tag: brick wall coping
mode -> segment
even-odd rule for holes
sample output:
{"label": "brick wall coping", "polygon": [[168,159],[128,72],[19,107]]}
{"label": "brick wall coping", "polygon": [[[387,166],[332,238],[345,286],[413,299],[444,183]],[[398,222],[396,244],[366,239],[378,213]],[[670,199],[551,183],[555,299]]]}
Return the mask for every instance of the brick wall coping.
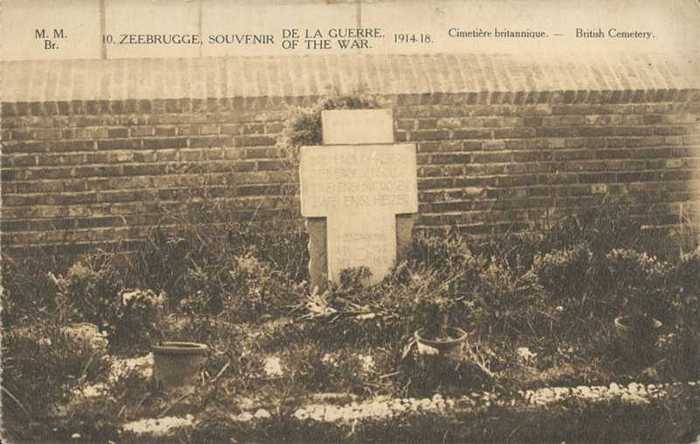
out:
{"label": "brick wall coping", "polygon": [[378,93],[386,95],[479,92],[588,91],[635,91],[694,90],[700,88],[700,67],[698,54],[573,54],[567,60],[535,54],[508,55],[504,54],[352,55],[290,56],[159,59],[69,60],[61,61],[0,61],[2,76],[2,101],[7,103],[83,100],[176,99],[182,98],[201,99],[247,97],[294,97],[323,95],[331,91],[350,93],[362,89],[369,93]]}

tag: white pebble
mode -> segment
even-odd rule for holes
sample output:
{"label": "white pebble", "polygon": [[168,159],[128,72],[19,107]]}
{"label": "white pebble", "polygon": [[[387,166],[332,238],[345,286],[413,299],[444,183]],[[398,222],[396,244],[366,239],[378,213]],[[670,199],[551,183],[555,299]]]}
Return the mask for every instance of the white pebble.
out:
{"label": "white pebble", "polygon": [[255,418],[270,418],[271,416],[269,412],[267,410],[263,409],[258,409],[255,414]]}

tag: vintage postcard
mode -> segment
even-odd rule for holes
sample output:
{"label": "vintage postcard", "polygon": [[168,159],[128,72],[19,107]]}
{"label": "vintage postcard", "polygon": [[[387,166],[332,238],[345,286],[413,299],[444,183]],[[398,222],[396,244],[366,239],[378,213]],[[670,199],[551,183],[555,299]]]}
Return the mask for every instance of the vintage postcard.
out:
{"label": "vintage postcard", "polygon": [[2,0],[0,7],[0,80],[1,426],[3,442],[222,443],[700,442],[700,0]]}

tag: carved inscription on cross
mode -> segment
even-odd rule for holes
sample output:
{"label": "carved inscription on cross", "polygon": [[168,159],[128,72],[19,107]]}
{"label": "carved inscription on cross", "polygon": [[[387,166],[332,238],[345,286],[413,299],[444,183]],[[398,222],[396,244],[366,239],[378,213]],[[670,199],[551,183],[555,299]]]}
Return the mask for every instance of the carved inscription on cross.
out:
{"label": "carved inscription on cross", "polygon": [[[352,267],[367,266],[372,273],[371,284],[380,281],[395,263],[397,256],[397,215],[417,213],[417,190],[415,145],[382,143],[393,140],[393,124],[390,110],[357,111],[324,111],[323,128],[325,143],[329,138],[344,144],[302,147],[300,163],[301,207],[302,214],[308,218],[326,218],[326,252],[327,278],[337,282],[341,270]],[[352,132],[343,134],[345,126],[356,129],[358,119],[369,123],[373,127],[354,138]],[[366,143],[377,139],[380,143],[351,144],[354,139]],[[342,125],[347,119],[353,119],[354,125]],[[374,134],[368,141],[367,134]],[[325,113],[331,114],[330,119]]]}

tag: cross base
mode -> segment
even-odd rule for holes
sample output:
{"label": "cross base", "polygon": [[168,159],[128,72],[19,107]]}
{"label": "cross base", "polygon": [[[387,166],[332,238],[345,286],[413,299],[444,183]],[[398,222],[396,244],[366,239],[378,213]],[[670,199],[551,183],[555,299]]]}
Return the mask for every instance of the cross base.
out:
{"label": "cross base", "polygon": [[[322,291],[326,289],[329,280],[328,273],[327,240],[327,218],[324,217],[306,218],[306,225],[309,238],[308,248],[310,261],[309,262],[309,272],[311,285]],[[411,246],[413,229],[417,217],[416,214],[400,214],[396,216],[396,231],[397,263],[400,263],[407,255]]]}

